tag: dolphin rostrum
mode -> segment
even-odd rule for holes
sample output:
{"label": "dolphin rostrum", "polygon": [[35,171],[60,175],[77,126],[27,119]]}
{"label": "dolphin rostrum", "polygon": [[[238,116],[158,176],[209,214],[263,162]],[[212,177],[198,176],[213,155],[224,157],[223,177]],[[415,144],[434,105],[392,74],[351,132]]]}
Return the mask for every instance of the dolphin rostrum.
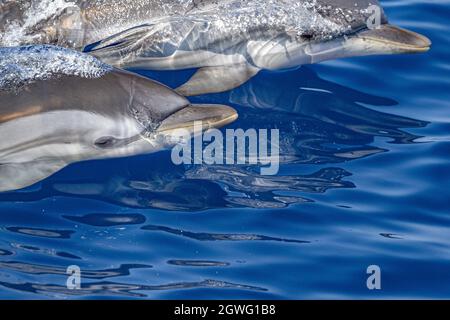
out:
{"label": "dolphin rostrum", "polygon": [[170,70],[200,68],[187,83],[178,88],[178,92],[187,95],[226,91],[242,84],[262,69],[282,69],[336,58],[377,54],[411,53],[428,51],[431,43],[427,38],[416,33],[390,25],[378,0],[114,0],[56,0],[48,10],[47,0],[28,0],[24,1],[6,0],[4,18],[0,17],[0,31],[5,30],[3,38],[0,42],[4,45],[27,42],[52,43],[86,50],[108,64],[120,67],[160,70]]}
{"label": "dolphin rostrum", "polygon": [[237,119],[237,112],[230,107],[218,105],[192,105],[185,98],[163,85],[146,78],[108,66],[91,56],[67,49],[45,45],[21,47],[0,48],[0,138],[0,191],[14,190],[29,186],[51,175],[71,163],[86,160],[121,157],[154,152],[171,146],[177,143],[176,129],[184,129],[192,132],[194,121],[202,121],[203,129],[220,127]]}

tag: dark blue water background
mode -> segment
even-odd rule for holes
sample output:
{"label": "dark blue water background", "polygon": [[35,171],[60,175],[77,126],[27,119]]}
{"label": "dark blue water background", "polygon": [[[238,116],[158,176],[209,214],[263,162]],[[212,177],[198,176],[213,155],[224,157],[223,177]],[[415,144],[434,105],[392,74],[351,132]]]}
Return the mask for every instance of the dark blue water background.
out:
{"label": "dark blue water background", "polygon": [[[256,298],[450,298],[450,81],[449,34],[450,1],[383,1],[391,22],[427,35],[433,42],[432,51],[420,55],[380,56],[339,60],[282,72],[263,72],[242,87],[227,93],[197,97],[193,101],[230,104],[240,112],[240,119],[229,128],[279,128],[281,133],[282,166],[278,177],[260,177],[257,168],[237,166],[174,166],[168,151],[131,158],[74,164],[52,177],[23,191],[0,194],[0,298],[152,298]],[[366,267],[375,264],[382,269],[382,291],[369,291],[366,286]],[[66,287],[66,267],[74,264],[82,268],[82,290],[69,291]],[[143,73],[171,85],[182,84],[192,73],[187,72]]]}

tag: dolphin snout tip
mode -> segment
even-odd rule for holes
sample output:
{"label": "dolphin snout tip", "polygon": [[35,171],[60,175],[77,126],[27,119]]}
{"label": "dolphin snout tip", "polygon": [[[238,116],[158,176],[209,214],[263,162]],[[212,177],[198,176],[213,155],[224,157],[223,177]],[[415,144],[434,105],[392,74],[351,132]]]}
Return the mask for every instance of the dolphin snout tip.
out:
{"label": "dolphin snout tip", "polygon": [[238,119],[238,113],[235,109],[231,107],[226,105],[208,104],[197,105],[193,104],[191,107],[194,111],[196,121],[201,121],[206,127],[211,128],[219,128],[227,125],[234,122]]}
{"label": "dolphin snout tip", "polygon": [[399,47],[412,52],[425,52],[430,50],[432,42],[429,38],[423,35],[410,30],[404,29],[397,27],[388,25],[388,27],[395,37],[394,42],[395,40]]}
{"label": "dolphin snout tip", "polygon": [[381,46],[394,53],[417,53],[426,52],[430,50],[432,43],[429,38],[421,34],[389,24],[385,24],[376,29],[368,30],[360,33],[359,36],[363,39],[370,42],[377,43],[381,48]]}

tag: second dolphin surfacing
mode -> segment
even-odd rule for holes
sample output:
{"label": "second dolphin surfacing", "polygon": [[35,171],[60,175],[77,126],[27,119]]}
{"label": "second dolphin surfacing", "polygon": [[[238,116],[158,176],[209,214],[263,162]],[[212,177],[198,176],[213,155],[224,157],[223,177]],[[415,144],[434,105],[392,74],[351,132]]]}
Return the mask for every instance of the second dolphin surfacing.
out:
{"label": "second dolphin surfacing", "polygon": [[90,56],[70,50],[51,46],[0,48],[0,191],[8,191],[27,187],[51,175],[71,163],[86,160],[120,157],[153,152],[172,146],[176,138],[173,134],[178,129],[191,130],[194,121],[202,121],[204,129],[222,126],[234,121],[237,117],[236,111],[230,107],[218,105],[192,105],[183,97],[163,85],[148,79],[110,67]]}
{"label": "second dolphin surfacing", "polygon": [[184,95],[197,95],[205,93],[226,91],[242,84],[263,69],[276,70],[338,58],[379,54],[389,54],[426,52],[432,44],[426,37],[390,24],[378,0],[94,0],[55,0],[7,0],[0,4],[0,46],[47,43],[84,50],[109,64],[118,67],[158,70],[175,70],[199,68],[193,77],[176,91]]}
{"label": "second dolphin surfacing", "polygon": [[[165,17],[161,16],[101,40],[86,50],[105,62],[118,66],[132,68],[162,70],[200,68],[189,81],[176,90],[182,94],[187,96],[213,92],[222,92],[239,86],[263,69],[274,70],[290,68],[338,58],[386,54],[419,53],[429,50],[431,43],[429,39],[419,34],[390,24],[379,2],[374,0],[247,0],[189,1],[169,0],[167,7],[172,8]],[[176,4],[181,2],[191,4],[183,13]],[[89,17],[95,20],[97,15],[93,14]],[[156,3],[152,0],[139,2]]]}

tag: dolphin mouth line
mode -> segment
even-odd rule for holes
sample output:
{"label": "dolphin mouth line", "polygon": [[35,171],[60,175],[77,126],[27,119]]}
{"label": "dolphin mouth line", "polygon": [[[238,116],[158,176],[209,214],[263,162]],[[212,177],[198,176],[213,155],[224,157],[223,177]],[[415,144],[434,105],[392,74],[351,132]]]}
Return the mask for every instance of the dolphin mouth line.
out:
{"label": "dolphin mouth line", "polygon": [[220,128],[225,126],[237,120],[238,116],[237,114],[235,115],[230,115],[217,120],[213,119],[207,120],[198,120],[190,122],[185,125],[182,126],[164,127],[161,129],[158,128],[157,131],[159,133],[163,133],[169,131],[180,129],[185,129],[189,131],[193,131],[195,126],[195,123],[198,122],[202,124],[204,130],[215,128]]}
{"label": "dolphin mouth line", "polygon": [[174,113],[162,121],[154,133],[161,134],[169,134],[174,131],[182,129],[197,134],[202,132],[195,132],[197,124],[201,124],[201,130],[204,131],[215,128],[217,129],[227,125],[237,120],[238,114],[235,109],[224,105],[202,104],[199,105],[195,104],[191,104]]}
{"label": "dolphin mouth line", "polygon": [[120,144],[122,146],[129,145],[142,139],[150,141],[158,136],[164,135],[169,136],[175,134],[177,137],[179,133],[178,130],[182,130],[195,135],[200,134],[210,129],[218,129],[231,123],[238,119],[238,112],[233,108],[225,105],[203,104],[189,104],[168,116],[157,125],[150,128],[146,128],[140,133],[131,137],[117,141],[114,146],[116,147]]}
{"label": "dolphin mouth line", "polygon": [[356,33],[355,36],[365,41],[381,44],[388,48],[392,48],[393,50],[408,53],[417,53],[426,52],[430,50],[432,43],[430,39],[418,33],[389,24],[385,24],[376,29],[364,30]]}

